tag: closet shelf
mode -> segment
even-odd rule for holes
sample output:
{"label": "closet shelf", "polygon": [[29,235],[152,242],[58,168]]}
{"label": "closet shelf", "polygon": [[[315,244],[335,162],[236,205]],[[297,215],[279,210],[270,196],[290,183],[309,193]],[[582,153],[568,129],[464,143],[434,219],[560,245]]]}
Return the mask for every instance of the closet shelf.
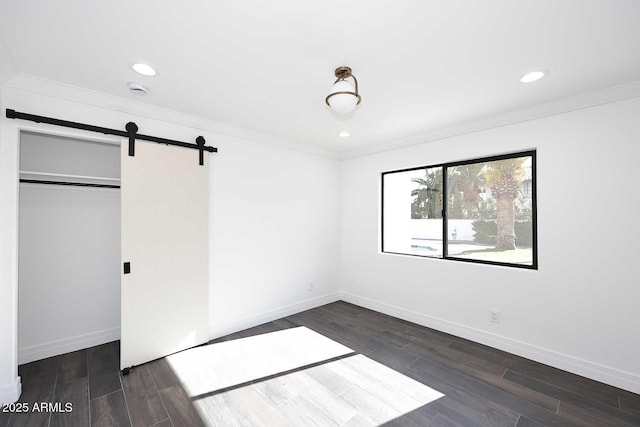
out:
{"label": "closet shelf", "polygon": [[20,179],[40,180],[47,181],[62,181],[82,183],[120,185],[120,178],[102,177],[81,175],[54,173],[48,172],[26,171],[20,171]]}

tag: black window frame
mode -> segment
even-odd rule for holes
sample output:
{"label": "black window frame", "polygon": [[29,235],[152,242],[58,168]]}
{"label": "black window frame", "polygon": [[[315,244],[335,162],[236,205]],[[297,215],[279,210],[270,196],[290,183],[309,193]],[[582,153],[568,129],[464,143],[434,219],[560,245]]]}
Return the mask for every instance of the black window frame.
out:
{"label": "black window frame", "polygon": [[[384,254],[400,255],[423,258],[448,260],[525,269],[532,270],[538,270],[537,229],[537,170],[536,149],[465,160],[387,171],[381,173],[381,183],[380,187],[381,195],[380,215],[381,221],[380,251]],[[443,197],[442,218],[442,257],[386,251],[384,249],[384,227],[385,223],[384,212],[384,179],[386,175],[417,170],[433,168],[442,168],[443,179],[442,188],[443,196],[447,195],[448,168],[458,166],[509,159],[519,157],[531,157],[531,196],[532,218],[532,265],[527,265],[504,262],[462,258],[448,255],[448,206],[448,197]]]}

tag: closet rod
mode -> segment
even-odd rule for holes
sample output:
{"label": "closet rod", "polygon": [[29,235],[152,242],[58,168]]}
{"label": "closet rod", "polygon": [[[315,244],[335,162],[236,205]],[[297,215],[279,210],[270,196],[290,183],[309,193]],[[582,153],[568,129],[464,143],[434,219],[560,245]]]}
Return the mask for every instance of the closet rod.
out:
{"label": "closet rod", "polygon": [[84,179],[95,180],[116,182],[120,182],[119,178],[104,177],[81,175],[67,174],[48,172],[42,172],[21,170],[19,172],[21,176],[31,176],[48,177],[74,179]]}
{"label": "closet rod", "polygon": [[[116,135],[127,139],[131,135],[126,131],[102,127],[75,122],[35,115],[16,111],[12,109],[6,109],[6,117],[10,119],[19,119],[65,127],[95,132],[110,135]],[[193,143],[189,143],[135,133],[135,139],[148,141],[162,144],[171,145],[211,152],[218,152],[216,147],[201,145]]]}
{"label": "closet rod", "polygon": [[74,182],[58,181],[37,180],[31,179],[20,179],[20,183],[28,183],[50,185],[56,185],[71,186],[86,187],[109,188],[120,188],[120,185],[101,184],[91,183]]}

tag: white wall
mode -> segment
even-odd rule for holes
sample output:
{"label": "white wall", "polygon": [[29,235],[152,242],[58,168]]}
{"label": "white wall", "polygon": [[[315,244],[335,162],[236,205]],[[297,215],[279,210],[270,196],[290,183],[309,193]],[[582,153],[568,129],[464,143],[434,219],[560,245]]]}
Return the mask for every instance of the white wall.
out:
{"label": "white wall", "polygon": [[[17,380],[16,306],[17,274],[17,210],[18,133],[20,128],[44,130],[82,138],[105,138],[96,134],[7,119],[3,115],[5,108],[120,129],[129,121],[136,121],[141,133],[192,142],[199,135],[204,136],[209,144],[219,148],[219,154],[207,154],[205,161],[211,162],[210,189],[210,335],[214,337],[338,299],[339,211],[338,160],[251,141],[252,133],[226,127],[203,119],[45,81],[31,81],[23,76],[9,82],[3,92],[0,125],[0,283],[0,394],[0,399],[8,400],[19,387]],[[285,146],[287,142],[264,140]],[[30,85],[26,91],[21,88],[26,84]],[[313,291],[308,290],[313,281]]]}
{"label": "white wall", "polygon": [[[19,198],[18,344],[20,364],[112,341],[120,338],[120,198],[119,189],[63,186],[21,183]],[[20,136],[20,170],[120,179],[120,145],[88,142],[25,132]],[[29,178],[53,179],[49,177],[29,176]]]}
{"label": "white wall", "polygon": [[[22,132],[20,139],[20,170],[73,175],[79,175],[82,182],[93,182],[86,177],[100,177],[120,180],[120,145],[116,144],[65,138],[29,132]],[[60,179],[69,181],[69,177]],[[51,179],[45,177],[35,179]],[[109,184],[109,182],[102,181],[103,184]]]}
{"label": "white wall", "polygon": [[386,175],[385,180],[385,190],[383,212],[386,219],[386,225],[384,228],[384,236],[380,237],[384,241],[386,252],[410,253],[412,241],[411,198],[406,196],[412,187],[412,179],[422,177],[425,173],[421,171],[412,171],[410,172]]}
{"label": "white wall", "polygon": [[11,57],[4,41],[0,36],[0,85],[4,84],[8,80],[15,74],[15,68]]}
{"label": "white wall", "polygon": [[[477,341],[640,393],[640,309],[640,289],[634,266],[637,262],[640,228],[620,230],[621,224],[634,224],[640,208],[636,171],[640,154],[640,97],[622,101],[343,161],[341,167],[341,286],[346,300]],[[427,259],[379,253],[380,172],[519,151],[537,148],[539,270],[535,271],[434,259]],[[489,308],[498,308],[503,315],[499,324],[489,322]]]}
{"label": "white wall", "polygon": [[257,324],[303,308],[299,302],[310,300],[311,306],[317,304],[311,299],[336,293],[338,289],[339,219],[338,162],[263,144],[232,140],[227,144],[220,144],[220,153],[213,165],[211,186],[211,279],[210,336],[220,336],[249,324]]}
{"label": "white wall", "polygon": [[[473,226],[474,219],[449,219],[447,224],[450,244],[456,241],[473,241],[475,237],[475,232]],[[442,235],[442,220],[438,219],[411,219],[411,235],[413,238],[432,239],[436,236]],[[455,231],[455,238],[452,236]]]}
{"label": "white wall", "polygon": [[28,184],[20,184],[20,191],[18,319],[19,323],[19,364],[116,340],[120,338],[120,199],[119,190]]}

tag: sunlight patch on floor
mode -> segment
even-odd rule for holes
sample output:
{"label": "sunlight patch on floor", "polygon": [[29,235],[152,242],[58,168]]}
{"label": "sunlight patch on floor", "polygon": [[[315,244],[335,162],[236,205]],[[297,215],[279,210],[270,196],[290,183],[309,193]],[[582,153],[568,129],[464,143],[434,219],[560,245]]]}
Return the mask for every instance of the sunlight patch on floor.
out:
{"label": "sunlight patch on floor", "polygon": [[167,357],[168,362],[178,377],[188,395],[194,397],[259,379],[350,353],[354,351],[305,327],[297,327],[279,331],[193,348]]}
{"label": "sunlight patch on floor", "polygon": [[194,404],[206,424],[214,426],[241,425],[282,426],[377,426],[401,417],[445,395],[362,355],[356,355],[298,371],[195,400]]}
{"label": "sunlight patch on floor", "polygon": [[196,348],[167,357],[169,362],[205,423],[214,426],[245,425],[286,426],[316,425],[377,426],[398,418],[444,396],[440,392],[360,354],[356,354],[350,349],[305,327],[299,327]]}

